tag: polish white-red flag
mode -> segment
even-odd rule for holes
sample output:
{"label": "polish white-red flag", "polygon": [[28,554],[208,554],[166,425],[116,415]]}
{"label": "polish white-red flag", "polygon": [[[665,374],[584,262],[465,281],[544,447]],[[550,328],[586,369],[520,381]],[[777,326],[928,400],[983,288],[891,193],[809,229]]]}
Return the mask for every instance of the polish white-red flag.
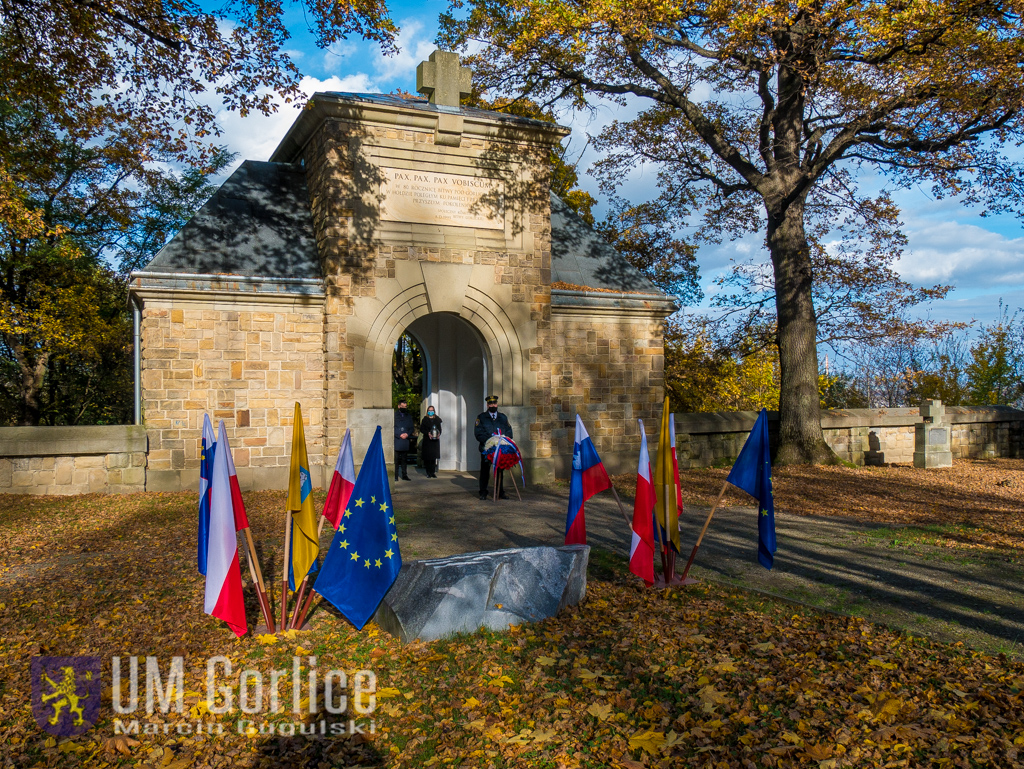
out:
{"label": "polish white-red flag", "polygon": [[[218,450],[215,455],[211,483],[210,518],[204,612],[225,621],[237,636],[243,636],[247,630],[236,534],[236,524],[232,500],[231,477],[229,473],[229,450]],[[219,446],[228,446],[223,419],[219,425]]]}
{"label": "polish white-red flag", "polygon": [[246,511],[242,497],[231,450],[226,437],[224,437],[223,449],[226,454],[229,476],[233,512],[236,530],[241,531],[249,527]]}
{"label": "polish white-red flag", "polygon": [[351,496],[356,480],[350,430],[347,429],[341,446],[322,514],[332,525],[337,530]]}
{"label": "polish white-red flag", "polygon": [[652,474],[645,430],[642,420],[638,420],[641,438],[641,442],[632,527],[632,539],[630,551],[629,570],[650,586],[654,583],[654,527],[653,517],[656,504],[656,495],[652,480]]}
{"label": "polish white-red flag", "polygon": [[669,421],[670,423],[670,442],[673,470],[677,501],[677,517],[683,514],[684,506],[681,490],[678,459],[676,449],[676,434],[674,420],[674,413],[670,413]]}

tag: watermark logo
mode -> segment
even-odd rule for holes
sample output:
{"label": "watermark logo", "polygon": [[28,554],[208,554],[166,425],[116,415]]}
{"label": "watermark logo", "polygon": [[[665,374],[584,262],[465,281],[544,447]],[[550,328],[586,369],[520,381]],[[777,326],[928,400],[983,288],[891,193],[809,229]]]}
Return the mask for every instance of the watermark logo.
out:
{"label": "watermark logo", "polygon": [[98,720],[101,696],[101,658],[89,656],[68,656],[64,657],[33,657],[31,662],[32,702],[33,714],[38,725],[44,730],[56,736],[65,737],[78,736],[86,731]]}
{"label": "watermark logo", "polygon": [[[210,657],[206,663],[205,700],[187,711],[185,704],[185,666],[183,657],[172,657],[170,666],[162,668],[157,657],[133,658],[112,657],[112,708],[118,716],[136,716],[129,718],[114,718],[114,734],[224,734],[226,719],[241,711],[242,717],[235,716],[237,733],[249,736],[349,735],[375,733],[375,722],[370,718],[376,707],[377,678],[372,670],[357,670],[350,676],[343,670],[333,669],[321,674],[315,656],[293,657],[291,669],[269,670],[268,682],[260,669],[245,669],[233,674],[232,660],[223,656]],[[284,713],[290,698],[292,720],[277,718]],[[253,721],[245,717],[258,715],[262,717]],[[146,718],[138,718],[141,710]],[[185,713],[194,720],[185,720]]]}

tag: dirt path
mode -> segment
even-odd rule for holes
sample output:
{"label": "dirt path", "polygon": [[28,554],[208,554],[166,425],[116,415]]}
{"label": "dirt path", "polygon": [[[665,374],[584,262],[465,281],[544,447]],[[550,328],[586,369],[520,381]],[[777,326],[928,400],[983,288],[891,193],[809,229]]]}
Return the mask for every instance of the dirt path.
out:
{"label": "dirt path", "polygon": [[[787,515],[783,509],[777,513],[778,550],[775,568],[769,573],[756,563],[756,521],[753,507],[728,507],[717,512],[695,566],[694,576],[714,579],[841,613],[860,616],[922,635],[1024,659],[1024,554],[1017,548],[956,547],[942,526],[926,525],[893,527],[850,519]],[[408,560],[495,548],[562,543],[568,491],[564,485],[527,488],[522,504],[513,498],[504,502],[481,501],[476,497],[477,479],[469,474],[443,473],[434,481],[418,475],[394,488],[394,503],[399,516],[403,557]],[[587,503],[586,515],[590,545],[626,555],[629,545],[628,529],[610,494],[605,493]],[[683,519],[685,559],[708,510],[688,506]],[[622,499],[630,516],[632,499]]]}

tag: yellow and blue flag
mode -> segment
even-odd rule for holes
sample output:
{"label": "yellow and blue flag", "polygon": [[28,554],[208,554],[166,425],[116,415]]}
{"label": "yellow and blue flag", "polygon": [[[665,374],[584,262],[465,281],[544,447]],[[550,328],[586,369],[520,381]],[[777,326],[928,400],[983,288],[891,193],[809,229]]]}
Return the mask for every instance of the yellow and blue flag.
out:
{"label": "yellow and blue flag", "polygon": [[776,539],[771,474],[771,465],[767,411],[762,409],[748,438],[729,474],[727,481],[758,500],[758,561],[767,569],[772,569],[776,547]]}
{"label": "yellow and blue flag", "polygon": [[291,558],[289,565],[289,581],[291,589],[296,589],[294,575],[298,575],[300,580],[314,567],[319,553],[319,541],[316,515],[300,405],[296,401],[294,413],[288,494],[286,507],[292,516]]}
{"label": "yellow and blue flag", "polygon": [[314,590],[332,604],[359,629],[366,624],[397,577],[402,564],[380,429],[378,425],[358,475],[349,501],[316,580]]}

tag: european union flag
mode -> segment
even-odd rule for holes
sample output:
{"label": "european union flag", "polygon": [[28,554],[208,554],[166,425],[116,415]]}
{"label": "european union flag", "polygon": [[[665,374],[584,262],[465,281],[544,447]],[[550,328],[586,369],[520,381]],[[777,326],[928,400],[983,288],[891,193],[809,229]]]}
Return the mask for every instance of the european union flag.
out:
{"label": "european union flag", "polygon": [[771,467],[767,411],[762,409],[748,438],[727,479],[730,483],[758,500],[758,560],[767,570],[773,567],[773,555],[776,550],[776,542],[771,475]]}
{"label": "european union flag", "polygon": [[397,577],[402,564],[382,443],[381,430],[378,426],[358,475],[349,501],[313,588],[340,611],[359,629],[365,625]]}

